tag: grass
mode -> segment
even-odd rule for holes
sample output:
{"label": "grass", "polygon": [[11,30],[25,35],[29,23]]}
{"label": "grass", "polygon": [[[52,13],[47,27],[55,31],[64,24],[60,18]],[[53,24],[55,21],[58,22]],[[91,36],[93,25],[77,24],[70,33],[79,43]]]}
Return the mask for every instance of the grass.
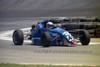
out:
{"label": "grass", "polygon": [[77,66],[73,65],[75,66],[71,65],[73,66],[63,65],[45,65],[33,64],[26,64],[28,65],[22,64],[16,64],[4,63],[0,63],[0,67],[100,67],[100,66]]}

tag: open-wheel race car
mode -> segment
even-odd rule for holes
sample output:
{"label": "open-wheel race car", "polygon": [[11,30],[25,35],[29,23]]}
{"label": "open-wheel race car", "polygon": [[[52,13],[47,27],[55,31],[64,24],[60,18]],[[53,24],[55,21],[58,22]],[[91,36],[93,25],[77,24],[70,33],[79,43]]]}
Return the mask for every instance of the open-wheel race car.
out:
{"label": "open-wheel race car", "polygon": [[[40,22],[35,26],[36,25],[32,25],[31,31],[28,33],[27,32],[27,36],[29,36],[29,37],[28,39],[32,41],[32,44],[37,45],[42,45],[44,47],[48,47],[54,45],[66,45],[70,46],[77,45],[78,42],[81,42],[82,45],[89,45],[90,41],[90,37],[89,32],[84,29],[79,30],[75,30],[71,31],[70,30],[68,31],[62,26],[57,26],[56,24],[52,24],[56,22],[54,21],[53,21],[49,19],[50,20],[44,20],[41,22]],[[18,29],[14,31],[13,34],[13,41],[15,45],[22,45],[24,41],[24,32],[23,34],[22,30],[18,30]]]}

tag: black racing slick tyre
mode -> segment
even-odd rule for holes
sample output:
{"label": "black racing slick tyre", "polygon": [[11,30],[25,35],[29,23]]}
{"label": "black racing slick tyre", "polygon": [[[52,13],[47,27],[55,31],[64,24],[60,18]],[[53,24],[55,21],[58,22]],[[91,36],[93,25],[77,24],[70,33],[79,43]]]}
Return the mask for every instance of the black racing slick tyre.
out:
{"label": "black racing slick tyre", "polygon": [[15,30],[13,33],[13,43],[16,45],[22,45],[24,40],[24,36],[22,31],[20,30]]}
{"label": "black racing slick tyre", "polygon": [[43,32],[41,36],[41,40],[43,44],[43,47],[49,47],[51,42],[51,37],[49,33],[47,32]]}
{"label": "black racing slick tyre", "polygon": [[90,36],[89,32],[85,30],[80,30],[82,31],[79,31],[80,36],[81,34],[80,38],[79,38],[82,45],[89,45],[90,41]]}

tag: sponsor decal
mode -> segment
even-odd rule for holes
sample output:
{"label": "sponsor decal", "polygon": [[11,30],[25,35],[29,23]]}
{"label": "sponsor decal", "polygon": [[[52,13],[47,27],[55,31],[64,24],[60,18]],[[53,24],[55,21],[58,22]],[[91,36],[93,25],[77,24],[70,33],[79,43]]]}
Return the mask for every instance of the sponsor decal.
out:
{"label": "sponsor decal", "polygon": [[70,36],[67,36],[67,38],[70,42],[71,41],[74,39]]}
{"label": "sponsor decal", "polygon": [[65,35],[67,39],[71,42],[73,39],[73,38],[70,33],[66,32],[64,32],[63,35]]}
{"label": "sponsor decal", "polygon": [[69,35],[69,33],[68,32],[64,32],[63,35]]}

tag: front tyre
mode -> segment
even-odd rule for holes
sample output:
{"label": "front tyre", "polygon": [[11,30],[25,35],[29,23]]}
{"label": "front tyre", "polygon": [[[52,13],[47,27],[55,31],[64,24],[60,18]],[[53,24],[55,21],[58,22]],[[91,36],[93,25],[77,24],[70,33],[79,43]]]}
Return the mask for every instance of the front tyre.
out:
{"label": "front tyre", "polygon": [[13,43],[16,45],[22,45],[24,40],[24,36],[22,31],[20,30],[15,30],[13,33]]}
{"label": "front tyre", "polygon": [[80,30],[82,31],[79,31],[80,36],[81,34],[80,41],[83,46],[84,45],[89,45],[90,41],[90,36],[89,32],[85,30]]}
{"label": "front tyre", "polygon": [[49,47],[51,42],[51,37],[49,33],[47,32],[43,32],[41,36],[41,40],[43,44],[43,47]]}

